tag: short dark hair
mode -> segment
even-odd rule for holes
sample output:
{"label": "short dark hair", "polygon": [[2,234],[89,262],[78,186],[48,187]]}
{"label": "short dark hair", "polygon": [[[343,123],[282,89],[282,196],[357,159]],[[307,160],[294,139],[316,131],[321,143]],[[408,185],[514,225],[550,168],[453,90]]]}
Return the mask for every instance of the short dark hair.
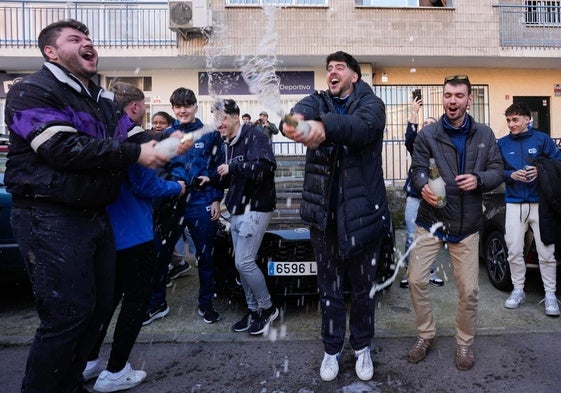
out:
{"label": "short dark hair", "polygon": [[239,115],[240,111],[239,107],[233,99],[217,99],[212,105],[211,112],[217,114],[222,114],[221,113],[229,115]]}
{"label": "short dark hair", "polygon": [[232,99],[224,99],[223,102],[223,109],[225,114],[232,115],[238,115],[240,114],[240,110],[236,102]]}
{"label": "short dark hair", "polygon": [[197,99],[193,91],[183,87],[181,87],[174,90],[170,98],[170,102],[172,106],[182,106],[197,105]]}
{"label": "short dark hair", "polygon": [[354,72],[358,74],[359,80],[361,77],[361,70],[359,64],[354,57],[347,53],[342,51],[337,51],[327,56],[326,61],[326,69],[331,61],[341,61],[345,62],[350,69]]}
{"label": "short dark hair", "polygon": [[173,124],[174,120],[174,118],[168,113],[164,111],[159,111],[155,113],[152,116],[151,120],[153,121],[153,120],[156,116],[160,116],[164,118],[170,125]]}
{"label": "short dark hair", "polygon": [[505,116],[519,115],[526,116],[531,118],[531,110],[527,104],[526,102],[516,102],[518,103],[514,103],[508,107],[505,111]]}
{"label": "short dark hair", "polygon": [[472,91],[471,83],[467,75],[452,75],[454,76],[449,76],[445,77],[444,83],[443,87],[449,84],[453,86],[464,85],[467,87],[467,91],[468,95],[471,95]]}
{"label": "short dark hair", "polygon": [[87,26],[81,22],[73,19],[65,19],[50,24],[42,29],[38,37],[38,46],[44,58],[48,61],[48,57],[44,52],[45,45],[54,46],[59,35],[63,28],[73,28],[83,33],[87,36],[89,35],[89,30]]}
{"label": "short dark hair", "polygon": [[250,121],[251,119],[251,115],[247,113],[244,113],[242,116],[242,118],[247,117]]}
{"label": "short dark hair", "polygon": [[145,96],[143,92],[138,88],[131,84],[123,82],[117,81],[110,86],[109,90],[115,94],[115,101],[120,108],[123,109],[132,102],[137,101],[144,100]]}

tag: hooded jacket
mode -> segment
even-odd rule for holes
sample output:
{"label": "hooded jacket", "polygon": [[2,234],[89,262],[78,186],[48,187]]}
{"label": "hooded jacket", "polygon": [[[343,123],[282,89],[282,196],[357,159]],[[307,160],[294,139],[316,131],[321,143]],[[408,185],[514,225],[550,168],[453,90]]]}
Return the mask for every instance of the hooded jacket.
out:
{"label": "hooded jacket", "polygon": [[[156,170],[134,163],[129,166],[126,178],[122,183],[120,193],[116,201],[110,204],[106,209],[109,215],[114,235],[116,251],[123,250],[153,240],[153,199],[179,195],[181,191],[181,185],[175,181],[167,181],[159,177]],[[119,123],[129,129],[128,140],[139,143],[147,138],[146,132],[140,127],[135,125],[129,116],[125,114]]]}
{"label": "hooded jacket", "polygon": [[[442,208],[433,207],[422,199],[418,210],[417,223],[424,226],[431,226],[437,223],[442,223],[441,233],[459,238],[470,235],[479,231],[482,223],[482,193],[493,190],[503,181],[503,164],[493,131],[488,126],[476,122],[470,116],[470,126],[466,137],[463,163],[458,162],[460,154],[449,135],[443,128],[443,121],[442,116],[437,122],[427,125],[418,133],[415,143],[411,168],[413,185],[419,196],[424,185],[428,183],[429,175],[429,159],[433,157],[446,186],[447,205]],[[457,187],[455,177],[461,174],[474,174],[478,179],[478,186],[475,190],[464,192]],[[462,173],[460,167],[465,168]]]}
{"label": "hooded jacket", "polygon": [[538,206],[540,235],[542,242],[546,245],[555,244],[555,255],[557,260],[561,260],[561,200],[559,197],[561,190],[561,161],[552,159],[538,158],[536,162],[537,169],[539,174],[538,181],[539,192],[541,201]]}
{"label": "hooded jacket", "polygon": [[276,192],[274,178],[274,173],[276,169],[276,160],[268,137],[254,127],[248,124],[244,124],[233,139],[225,144],[226,148],[225,157],[229,167],[229,174],[221,180],[223,185],[229,188],[224,202],[232,215],[243,214],[249,206],[250,211],[269,212],[276,208]]}
{"label": "hooded jacket", "polygon": [[325,126],[326,140],[316,149],[307,149],[304,183],[300,212],[304,221],[313,228],[326,232],[331,211],[335,212],[339,253],[344,256],[356,255],[369,247],[381,242],[383,237],[388,235],[391,227],[382,167],[382,146],[385,123],[385,107],[383,102],[375,96],[370,86],[359,79],[347,101],[344,112],[340,114],[329,91],[316,92],[297,103],[291,112],[304,115],[305,120],[321,120]]}

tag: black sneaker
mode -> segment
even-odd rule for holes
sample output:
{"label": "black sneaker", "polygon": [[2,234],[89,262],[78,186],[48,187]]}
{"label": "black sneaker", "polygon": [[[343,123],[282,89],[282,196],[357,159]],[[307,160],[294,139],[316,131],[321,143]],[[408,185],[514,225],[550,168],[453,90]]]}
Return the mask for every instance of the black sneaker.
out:
{"label": "black sneaker", "polygon": [[261,310],[258,315],[256,319],[253,321],[248,330],[249,334],[254,335],[259,335],[264,333],[269,327],[272,322],[277,318],[279,314],[279,310],[275,306],[271,306],[271,307],[265,310]]}
{"label": "black sneaker", "polygon": [[247,331],[250,327],[252,323],[258,316],[258,312],[254,311],[248,310],[248,312],[243,316],[241,320],[237,322],[232,326],[232,330],[235,332],[242,332]]}
{"label": "black sneaker", "polygon": [[158,306],[154,308],[149,308],[146,314],[145,320],[143,321],[142,325],[144,326],[149,324],[158,319],[161,319],[168,315],[170,310],[166,302],[164,302]]}
{"label": "black sneaker", "polygon": [[211,305],[210,307],[209,307],[205,310],[203,312],[203,310],[199,308],[198,311],[199,316],[203,317],[204,322],[208,324],[211,324],[220,320],[221,318],[218,312],[213,309]]}
{"label": "black sneaker", "polygon": [[405,276],[404,275],[400,282],[400,288],[407,288],[409,287],[407,277]]}
{"label": "black sneaker", "polygon": [[192,266],[187,263],[185,263],[181,265],[173,266],[168,272],[168,278],[171,280],[181,277],[185,275],[191,270],[192,270]]}

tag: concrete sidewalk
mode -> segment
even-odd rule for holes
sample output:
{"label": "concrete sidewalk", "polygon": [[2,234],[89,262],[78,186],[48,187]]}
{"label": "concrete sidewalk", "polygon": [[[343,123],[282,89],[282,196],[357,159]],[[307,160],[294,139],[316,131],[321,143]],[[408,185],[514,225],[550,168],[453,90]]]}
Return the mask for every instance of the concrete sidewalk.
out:
{"label": "concrete sidewalk", "polygon": [[[215,308],[223,318],[217,323],[207,325],[197,313],[198,276],[195,268],[186,276],[175,280],[172,288],[168,288],[167,298],[171,311],[167,317],[142,328],[138,341],[142,343],[168,342],[229,341],[258,341],[264,338],[231,332],[231,327],[246,311],[244,299],[227,300],[215,299]],[[527,301],[518,310],[507,310],[503,304],[508,294],[495,289],[489,282],[484,265],[480,265],[480,285],[478,335],[497,335],[513,333],[538,333],[561,332],[561,318],[546,317],[543,304],[537,305],[544,295],[538,272],[529,270],[527,282]],[[376,338],[412,337],[416,336],[415,321],[408,290],[398,287],[403,272],[401,268],[393,285],[377,295]],[[271,340],[302,340],[319,339],[320,329],[320,314],[317,297],[275,299],[282,310],[281,316],[274,325]],[[38,319],[32,302],[29,297],[20,301],[3,302],[0,311],[0,344],[24,344],[30,342],[38,325]],[[457,293],[447,252],[443,250],[437,260],[438,273],[445,281],[445,287],[430,287],[439,336],[453,336],[457,299]],[[399,251],[403,250],[404,230],[396,231]],[[111,327],[106,341],[111,342]]]}

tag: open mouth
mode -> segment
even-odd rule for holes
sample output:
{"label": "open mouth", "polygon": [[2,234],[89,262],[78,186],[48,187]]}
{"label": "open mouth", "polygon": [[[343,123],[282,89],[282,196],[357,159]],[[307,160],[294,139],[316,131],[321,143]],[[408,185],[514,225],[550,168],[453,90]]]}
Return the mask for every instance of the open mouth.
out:
{"label": "open mouth", "polygon": [[81,56],[82,58],[88,61],[93,61],[91,60],[95,59],[95,53],[92,51],[86,51],[81,54]]}
{"label": "open mouth", "polygon": [[449,107],[448,110],[450,114],[455,114],[458,110],[458,108],[453,108]]}
{"label": "open mouth", "polygon": [[330,85],[334,87],[335,86],[340,82],[338,78],[331,78],[329,84],[330,82]]}

